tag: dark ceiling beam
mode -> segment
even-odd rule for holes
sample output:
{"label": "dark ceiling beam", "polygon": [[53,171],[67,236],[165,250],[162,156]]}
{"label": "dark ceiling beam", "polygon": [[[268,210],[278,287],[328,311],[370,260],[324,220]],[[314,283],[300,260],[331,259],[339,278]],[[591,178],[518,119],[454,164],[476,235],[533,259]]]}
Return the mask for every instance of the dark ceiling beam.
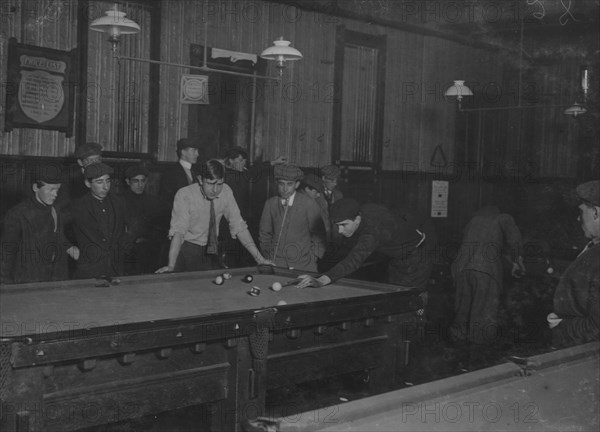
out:
{"label": "dark ceiling beam", "polygon": [[421,26],[404,23],[395,20],[387,19],[345,9],[338,7],[336,2],[325,1],[321,2],[314,0],[305,1],[299,0],[272,0],[271,3],[278,3],[296,7],[300,9],[358,21],[376,24],[393,29],[426,36],[435,37],[473,47],[496,51],[501,50],[505,50],[511,52],[519,51],[511,48],[503,47],[476,40],[451,32],[446,32]]}

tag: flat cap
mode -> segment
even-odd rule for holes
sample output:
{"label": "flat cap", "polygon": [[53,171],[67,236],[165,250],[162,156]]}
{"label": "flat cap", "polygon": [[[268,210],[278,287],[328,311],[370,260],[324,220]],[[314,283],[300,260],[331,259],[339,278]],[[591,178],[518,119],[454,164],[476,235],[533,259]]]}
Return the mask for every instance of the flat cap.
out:
{"label": "flat cap", "polygon": [[324,193],[324,188],[322,180],[316,175],[312,173],[310,173],[305,175],[302,181],[306,185],[322,194]]}
{"label": "flat cap", "polygon": [[303,171],[298,167],[294,165],[290,164],[282,164],[274,166],[274,177],[277,179],[282,179],[288,181],[298,181],[303,179],[304,175]]}
{"label": "flat cap", "polygon": [[338,178],[341,174],[341,171],[339,167],[335,165],[329,165],[322,167],[320,171],[322,176],[334,179]]}
{"label": "flat cap", "polygon": [[97,163],[91,164],[85,167],[84,172],[84,177],[89,180],[90,179],[95,179],[107,174],[112,175],[114,172],[113,168],[101,162]]}
{"label": "flat cap", "polygon": [[182,150],[188,148],[194,148],[201,149],[202,147],[202,143],[200,139],[201,138],[182,138],[177,141],[177,150]]}
{"label": "flat cap", "polygon": [[580,184],[576,188],[576,193],[579,199],[594,206],[600,206],[600,180],[595,180]]}
{"label": "flat cap", "polygon": [[139,164],[135,165],[133,165],[128,167],[125,173],[125,178],[129,179],[136,176],[141,175],[148,177],[150,174],[149,170],[144,166]]}
{"label": "flat cap", "polygon": [[101,155],[102,149],[103,147],[99,144],[94,142],[90,142],[81,145],[76,148],[74,152],[74,156],[79,160],[83,160],[90,156],[97,155]]}
{"label": "flat cap", "polygon": [[356,200],[347,198],[343,198],[333,203],[330,209],[330,219],[332,223],[337,223],[341,222],[345,220],[353,220],[359,214],[360,210],[360,205]]}
{"label": "flat cap", "polygon": [[58,164],[47,163],[43,163],[36,166],[32,176],[34,181],[39,181],[43,182],[47,184],[61,184],[64,180],[63,175],[63,171],[62,167]]}

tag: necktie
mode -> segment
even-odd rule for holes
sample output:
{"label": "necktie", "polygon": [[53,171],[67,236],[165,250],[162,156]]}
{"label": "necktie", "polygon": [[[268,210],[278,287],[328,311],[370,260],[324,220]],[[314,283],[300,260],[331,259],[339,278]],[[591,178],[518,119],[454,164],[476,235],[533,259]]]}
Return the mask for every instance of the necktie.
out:
{"label": "necktie", "polygon": [[208,254],[218,254],[217,226],[216,228],[216,218],[214,206],[214,199],[210,201],[210,216],[208,238],[206,252]]}
{"label": "necktie", "polygon": [[51,213],[53,218],[54,224],[54,232],[57,232],[58,225],[57,224],[57,213],[54,207],[52,205],[51,208]]}

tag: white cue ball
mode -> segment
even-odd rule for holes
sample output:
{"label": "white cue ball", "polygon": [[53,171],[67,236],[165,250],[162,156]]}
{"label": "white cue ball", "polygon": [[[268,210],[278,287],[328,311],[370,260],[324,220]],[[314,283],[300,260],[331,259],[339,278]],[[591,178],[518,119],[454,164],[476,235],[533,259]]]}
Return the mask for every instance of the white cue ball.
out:
{"label": "white cue ball", "polygon": [[274,282],[271,287],[273,291],[280,291],[282,288],[282,284],[278,282]]}
{"label": "white cue ball", "polygon": [[554,273],[554,269],[552,267],[548,267],[547,269],[547,273],[549,274],[553,274]]}
{"label": "white cue ball", "polygon": [[218,276],[214,279],[214,283],[218,285],[222,285],[224,282],[224,280],[222,276]]}
{"label": "white cue ball", "polygon": [[277,305],[279,306],[286,305],[287,303],[287,302],[283,300],[279,300],[281,301],[278,301]]}

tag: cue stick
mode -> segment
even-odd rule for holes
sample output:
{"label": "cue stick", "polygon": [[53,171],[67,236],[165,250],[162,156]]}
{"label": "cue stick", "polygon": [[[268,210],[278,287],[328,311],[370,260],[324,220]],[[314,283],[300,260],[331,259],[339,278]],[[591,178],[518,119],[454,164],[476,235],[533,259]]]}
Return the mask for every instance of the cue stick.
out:
{"label": "cue stick", "polygon": [[[280,242],[281,236],[282,234],[285,221],[289,206],[287,201],[288,201],[286,198],[286,204],[284,213],[282,221],[280,228],[280,230],[277,241],[276,245],[272,258],[273,262],[275,262],[276,256]],[[287,265],[287,261],[286,259],[286,263]]]}

